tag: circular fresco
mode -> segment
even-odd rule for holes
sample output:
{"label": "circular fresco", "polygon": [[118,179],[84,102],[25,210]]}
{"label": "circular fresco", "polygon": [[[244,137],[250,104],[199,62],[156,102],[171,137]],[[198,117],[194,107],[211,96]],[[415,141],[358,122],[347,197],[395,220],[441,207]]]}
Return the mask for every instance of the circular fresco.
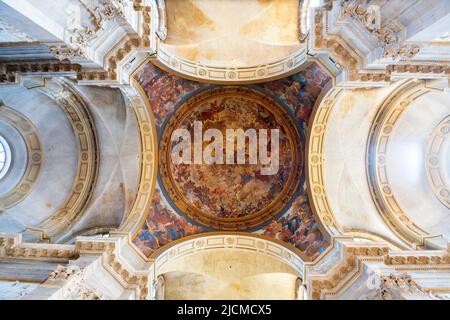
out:
{"label": "circular fresco", "polygon": [[218,87],[201,92],[182,103],[169,120],[165,127],[160,140],[160,174],[163,186],[172,201],[179,210],[195,221],[212,228],[222,230],[241,230],[255,227],[276,215],[289,203],[299,184],[303,159],[302,154],[301,140],[295,124],[288,112],[271,98],[259,91],[244,87]]}

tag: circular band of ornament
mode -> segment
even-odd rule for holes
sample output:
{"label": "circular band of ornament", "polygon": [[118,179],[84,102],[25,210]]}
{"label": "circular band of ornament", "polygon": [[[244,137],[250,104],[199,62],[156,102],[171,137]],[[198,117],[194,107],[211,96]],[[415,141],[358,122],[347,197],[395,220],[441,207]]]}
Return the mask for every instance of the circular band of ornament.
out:
{"label": "circular band of ornament", "polygon": [[[306,47],[302,47],[288,56],[282,59],[262,65],[249,66],[243,67],[230,68],[226,66],[210,66],[184,59],[169,52],[164,46],[160,46],[153,62],[163,68],[169,69],[177,73],[181,76],[189,79],[200,80],[207,80],[208,83],[233,84],[238,83],[254,83],[276,78],[280,78],[299,68],[304,65],[307,59],[307,52]],[[302,38],[307,36],[302,33]]]}
{"label": "circular band of ornament", "polygon": [[16,205],[27,197],[31,193],[39,175],[43,159],[43,152],[40,140],[36,129],[30,120],[22,114],[2,104],[0,106],[0,118],[4,119],[10,124],[15,127],[22,137],[27,149],[27,162],[23,176],[14,188],[13,188],[7,193],[0,197],[0,212]]}
{"label": "circular band of ornament", "polygon": [[448,116],[438,124],[432,133],[426,149],[425,165],[425,169],[429,183],[434,194],[440,202],[444,204],[448,208],[450,208],[450,186],[448,185],[448,181],[446,177],[446,170],[450,170],[446,161],[444,153],[445,153],[445,145],[449,142],[450,134],[450,116]]}
{"label": "circular band of ornament", "polygon": [[[245,87],[228,86],[209,89],[203,91],[183,102],[168,121],[161,136],[159,166],[162,186],[177,209],[198,223],[217,230],[243,230],[253,228],[269,220],[284,210],[297,190],[301,177],[303,160],[301,139],[296,124],[288,112],[272,98],[257,90]],[[181,129],[190,134],[190,160],[195,157],[195,134],[200,132],[202,150],[223,160],[207,164],[198,162],[176,163],[172,162],[172,149],[186,142],[176,138],[172,141],[175,129]],[[261,152],[278,160],[277,171],[267,173],[266,162],[261,162]],[[228,134],[230,129],[250,134],[240,140]],[[204,138],[211,129],[216,129],[219,138]],[[236,165],[238,152],[245,155],[245,161]],[[249,163],[252,155],[258,154],[258,161]],[[208,149],[214,143],[220,143],[216,150]],[[267,142],[267,149],[259,145],[260,141]],[[233,163],[229,163],[227,154],[232,155]],[[279,153],[275,153],[277,142]],[[278,137],[272,135],[276,130]],[[256,144],[257,152],[252,149]],[[202,127],[198,128],[200,122]]]}

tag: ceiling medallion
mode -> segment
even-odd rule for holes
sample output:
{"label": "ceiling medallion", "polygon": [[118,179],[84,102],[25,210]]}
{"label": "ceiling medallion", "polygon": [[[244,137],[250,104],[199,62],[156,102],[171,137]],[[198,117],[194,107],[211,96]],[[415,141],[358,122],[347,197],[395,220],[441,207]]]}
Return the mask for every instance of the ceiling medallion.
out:
{"label": "ceiling medallion", "polygon": [[255,227],[269,220],[285,209],[296,191],[300,181],[303,160],[301,140],[296,124],[287,111],[270,97],[257,90],[246,87],[227,86],[208,89],[201,92],[183,102],[174,113],[165,126],[160,141],[160,156],[159,161],[161,185],[177,209],[191,219],[205,226],[218,230],[243,230]]}

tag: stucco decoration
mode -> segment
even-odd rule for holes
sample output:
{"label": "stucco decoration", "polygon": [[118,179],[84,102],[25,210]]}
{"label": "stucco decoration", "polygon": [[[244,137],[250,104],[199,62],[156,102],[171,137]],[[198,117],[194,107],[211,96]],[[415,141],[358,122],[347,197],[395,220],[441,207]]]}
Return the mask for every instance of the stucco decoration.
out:
{"label": "stucco decoration", "polygon": [[[172,116],[165,127],[160,143],[160,172],[164,188],[175,205],[195,221],[215,229],[226,230],[237,230],[246,229],[258,225],[277,214],[290,200],[300,181],[302,158],[300,137],[294,122],[288,113],[272,99],[258,91],[243,87],[220,87],[201,92],[184,102]],[[175,130],[184,130],[194,137],[201,124],[203,131],[218,129],[224,139],[214,140],[213,144],[205,140],[197,146],[202,149],[204,159],[195,159],[195,144],[190,144],[188,157],[194,153],[194,160],[190,163],[172,163],[172,152],[184,142],[170,140]],[[241,129],[251,135],[242,141],[229,135],[229,129],[236,130]],[[271,153],[275,157],[269,163],[263,164],[261,156],[265,157]],[[212,164],[204,162],[209,153],[214,153],[214,159]],[[259,150],[255,147],[266,141],[268,147]],[[237,162],[242,151],[244,163]],[[272,135],[278,129],[276,141]],[[265,140],[261,135],[261,131],[266,133]],[[278,152],[271,149],[278,145]],[[252,156],[255,163],[250,163]],[[200,160],[202,164],[195,163]]]}

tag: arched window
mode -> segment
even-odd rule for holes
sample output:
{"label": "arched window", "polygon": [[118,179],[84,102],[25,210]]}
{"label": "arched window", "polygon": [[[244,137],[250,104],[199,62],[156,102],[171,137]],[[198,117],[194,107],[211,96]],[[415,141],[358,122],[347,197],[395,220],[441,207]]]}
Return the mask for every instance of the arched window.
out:
{"label": "arched window", "polygon": [[1,179],[5,176],[9,169],[11,162],[11,150],[9,146],[9,145],[4,137],[0,135],[0,179]]}

